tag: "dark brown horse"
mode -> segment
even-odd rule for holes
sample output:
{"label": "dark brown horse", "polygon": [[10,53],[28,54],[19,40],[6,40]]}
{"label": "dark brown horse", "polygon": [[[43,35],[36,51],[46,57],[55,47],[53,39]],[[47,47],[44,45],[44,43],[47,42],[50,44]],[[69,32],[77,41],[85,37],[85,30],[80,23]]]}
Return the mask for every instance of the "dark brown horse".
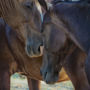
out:
{"label": "dark brown horse", "polygon": [[[86,49],[86,52],[88,47],[83,47],[88,44],[90,43],[81,42],[80,44],[76,39],[78,38],[73,37],[72,31],[75,29],[78,30],[79,27],[83,24],[78,22],[78,25],[76,24],[76,20],[80,21],[81,20],[84,24],[84,21],[87,16],[88,16],[88,20],[87,18],[86,21],[88,24],[85,23],[85,25],[83,29],[86,27],[89,28],[90,26],[89,24],[88,21],[90,21],[89,15],[88,11],[90,7],[89,7],[88,3],[87,5],[82,3],[69,3],[71,4],[64,3],[58,4],[57,2],[57,5],[53,4],[54,8],[52,8],[48,10],[47,4],[46,4],[41,1],[42,6],[45,5],[44,8],[45,8],[47,12],[44,17],[42,28],[43,30],[44,46],[44,50],[43,65],[41,71],[43,78],[47,83],[53,83],[57,81],[58,79],[59,71],[60,71],[62,66],[63,66],[70,77],[74,85],[76,90],[90,90],[90,86],[89,86],[85,71],[85,59],[87,55],[85,51]],[[77,35],[82,35],[79,32],[78,34],[76,30]],[[81,16],[82,12],[84,15],[84,17]],[[77,28],[73,27],[75,26],[78,26]],[[73,30],[69,32],[69,29],[71,30]],[[74,20],[74,24],[72,23]],[[81,13],[79,12],[80,10],[81,12]],[[85,39],[84,37],[83,41]],[[83,31],[82,28],[81,30]],[[78,20],[77,18],[78,16]],[[56,29],[57,28],[59,29]],[[75,36],[75,33],[74,34]]]}
{"label": "dark brown horse", "polygon": [[[90,38],[89,36],[90,30],[89,32],[90,24],[89,26],[90,17],[90,13],[88,13],[89,8],[90,8],[88,4],[87,6],[81,3],[79,4],[70,4],[70,5],[63,3],[62,3],[60,4],[55,5],[54,10],[54,11],[47,12],[47,15],[45,17],[44,30],[45,28],[44,33],[48,31],[45,30],[51,29],[49,31],[49,35],[50,37],[48,38],[44,35],[45,36],[44,45],[46,53],[45,54],[44,61],[45,63],[45,60],[48,60],[48,64],[50,65],[47,65],[47,63],[43,65],[44,67],[43,72],[42,70],[44,78],[50,81],[51,80],[47,78],[49,77],[50,78],[48,74],[49,74],[51,69],[51,72],[53,68],[54,75],[56,71],[59,72],[56,70],[55,70],[59,65],[59,69],[60,71],[60,66],[66,65],[63,63],[65,62],[64,59],[68,57],[66,57],[69,53],[70,49],[72,45],[72,41],[74,41],[74,45],[75,44],[80,48],[82,52],[84,51],[85,53],[88,52],[90,44],[89,42]],[[77,81],[76,82],[74,77],[72,80],[73,75],[71,75],[71,79],[75,87],[75,89],[79,90],[83,90],[87,88],[87,90],[89,90],[90,89],[88,85],[85,73],[85,69],[84,62],[82,63],[82,62],[80,63],[80,61],[75,62],[74,61],[73,59],[75,58],[75,61],[76,61],[75,55],[74,53],[73,57],[71,56],[72,54],[68,55],[72,57],[68,58],[71,59],[69,63],[70,63],[70,65],[69,69],[72,68],[72,70],[70,70],[69,74],[75,73],[76,75],[75,77],[79,76]],[[58,26],[60,32],[52,30],[56,26]],[[78,68],[79,69],[75,68],[75,64],[76,62],[76,67],[78,66],[78,62],[80,64],[81,64]],[[81,81],[81,76],[83,76],[83,81]],[[69,44],[69,46],[67,46],[67,41]],[[56,32],[56,36],[54,35],[55,33]],[[57,72],[56,75],[55,75],[57,78]],[[88,15],[88,19],[86,18]],[[48,39],[48,42],[46,41],[47,39]],[[60,62],[59,64],[58,66],[58,62]],[[70,38],[71,40],[69,43]],[[79,70],[76,72],[74,71]],[[47,18],[48,16],[49,20]],[[84,25],[84,26],[81,25],[85,24]],[[56,44],[56,45],[54,44],[55,42]],[[89,70],[86,71],[89,72]],[[56,49],[51,49],[54,48]],[[86,58],[85,56],[84,59]],[[47,66],[47,71],[46,69]],[[83,16],[82,15],[83,12]],[[65,47],[66,45],[66,49]],[[66,69],[68,69],[67,67]],[[55,78],[54,80],[56,80]],[[83,8],[83,11],[82,10]],[[50,24],[47,24],[48,23]],[[61,30],[63,31],[60,31]],[[87,67],[87,64],[86,65]],[[89,76],[88,77],[89,79]],[[77,82],[78,81],[80,82]]]}

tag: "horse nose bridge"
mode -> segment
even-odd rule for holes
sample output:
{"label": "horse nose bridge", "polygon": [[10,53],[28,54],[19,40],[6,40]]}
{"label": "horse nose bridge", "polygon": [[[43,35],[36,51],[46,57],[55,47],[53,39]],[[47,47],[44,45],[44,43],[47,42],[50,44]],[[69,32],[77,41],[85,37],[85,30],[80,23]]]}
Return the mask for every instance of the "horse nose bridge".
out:
{"label": "horse nose bridge", "polygon": [[29,46],[33,46],[33,41],[31,37],[29,39],[28,37],[27,44]]}
{"label": "horse nose bridge", "polygon": [[33,49],[33,42],[30,38],[27,42],[27,50],[28,48],[31,52]]}

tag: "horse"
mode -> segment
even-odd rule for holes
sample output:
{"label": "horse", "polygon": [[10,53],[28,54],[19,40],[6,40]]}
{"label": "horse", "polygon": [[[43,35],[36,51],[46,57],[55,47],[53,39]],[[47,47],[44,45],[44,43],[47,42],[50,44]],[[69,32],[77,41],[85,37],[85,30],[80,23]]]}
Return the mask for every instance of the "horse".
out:
{"label": "horse", "polygon": [[[38,27],[37,29],[39,29],[40,21],[40,16],[38,11],[35,5],[36,3],[36,1],[32,0],[34,1],[30,0],[26,2],[25,0],[14,0],[16,1],[12,0],[4,0],[6,1],[0,0],[0,17],[2,17],[10,26],[16,30],[15,32],[21,35],[18,36],[18,39],[22,42],[23,40],[24,44],[23,45],[25,44],[27,36],[26,38],[25,36],[25,32],[29,31],[29,29],[33,29],[30,27],[28,26],[30,25],[34,26],[32,27],[34,28],[37,27],[38,24]],[[7,80],[10,81],[9,78],[10,79],[9,75],[10,76],[9,74],[12,74],[10,73],[14,71],[9,72],[11,71],[9,70],[8,69],[11,67],[7,68],[7,71],[6,73],[4,69],[2,73],[2,68],[3,68],[9,65],[10,64],[10,65],[13,69],[14,66],[12,65],[14,64],[11,58],[11,62],[12,63],[7,63],[8,65],[4,66],[2,64],[1,69],[1,72],[0,70],[1,75],[1,79],[2,78],[0,82],[1,84],[0,89],[4,89],[3,88],[6,90],[5,84],[7,87],[8,84],[7,90],[11,89],[10,88],[9,85],[10,83],[8,82],[7,86],[4,81],[3,85],[2,82],[2,80],[5,79],[6,81],[6,77],[8,78]],[[32,21],[37,20],[35,19],[39,18],[38,23],[34,23],[34,25]],[[36,16],[37,17],[30,18],[30,17],[34,16],[30,13],[34,13],[32,14],[37,13],[35,14]],[[2,53],[2,50],[0,50],[2,54],[5,54],[5,52]],[[0,58],[0,60],[2,61],[1,59],[3,59],[4,62],[4,60],[5,58]],[[1,28],[2,26],[2,19],[1,21]],[[38,83],[40,82],[36,80],[36,83]],[[7,61],[8,62],[8,58],[6,55]],[[29,23],[29,19],[31,19],[30,21]],[[33,80],[32,78],[31,83]],[[2,41],[4,42],[3,39]],[[29,78],[28,80],[30,81]],[[0,48],[2,48],[1,46]],[[1,63],[3,64],[5,63]],[[28,14],[30,15],[27,15]],[[1,30],[2,32],[2,29]],[[8,34],[8,31],[7,32]],[[26,46],[27,48],[27,45]]]}
{"label": "horse", "polygon": [[[40,3],[44,8],[47,11],[44,17],[43,22],[42,28],[41,32],[43,33],[44,54],[43,59],[43,63],[41,71],[43,78],[46,82],[47,83],[53,83],[57,81],[58,79],[59,71],[60,71],[62,66],[64,67],[70,78],[71,79],[74,86],[76,90],[86,90],[84,89],[90,90],[90,87],[87,78],[85,71],[85,58],[87,57],[87,53],[89,49],[89,42],[88,42],[90,39],[86,39],[89,38],[89,31],[88,31],[90,27],[89,22],[90,20],[89,16],[90,16],[89,12],[89,8],[90,8],[89,4],[77,3],[56,3],[55,5],[53,1],[53,9],[52,7],[48,9],[48,7],[44,0],[43,1],[45,2],[43,2],[39,0]],[[82,37],[82,36],[86,36],[86,38],[83,37],[83,40]],[[85,22],[85,25],[82,24]],[[58,27],[58,30],[55,28]],[[87,27],[87,31],[85,31],[86,29]],[[80,53],[80,58],[79,56]],[[77,22],[78,20],[78,24]],[[83,82],[82,80],[83,78]],[[81,58],[82,57],[84,58]],[[74,59],[76,60],[73,60]]]}
{"label": "horse", "polygon": [[[26,0],[10,0],[6,1],[0,0],[0,17],[4,19],[0,19],[0,64],[1,62],[0,67],[0,89],[9,90],[10,90],[10,76],[16,72],[27,76],[29,86],[30,90],[39,90],[39,84],[38,86],[39,80],[42,80],[42,78],[40,74],[40,69],[42,61],[42,55],[38,56],[39,53],[40,55],[40,52],[36,52],[38,57],[32,57],[32,58],[27,54],[29,53],[27,52],[32,53],[29,49],[29,51],[26,50],[30,48],[29,45],[32,45],[32,41],[30,39],[30,34],[32,37],[31,31],[36,31],[40,30],[41,24],[41,18],[39,13],[35,5],[36,2],[29,0],[27,3]],[[62,75],[60,77],[60,81],[68,80],[69,79],[67,75],[65,73],[63,69],[62,71]],[[38,18],[38,22],[37,20]],[[65,74],[65,78],[64,76]],[[32,88],[31,86],[32,84]]]}

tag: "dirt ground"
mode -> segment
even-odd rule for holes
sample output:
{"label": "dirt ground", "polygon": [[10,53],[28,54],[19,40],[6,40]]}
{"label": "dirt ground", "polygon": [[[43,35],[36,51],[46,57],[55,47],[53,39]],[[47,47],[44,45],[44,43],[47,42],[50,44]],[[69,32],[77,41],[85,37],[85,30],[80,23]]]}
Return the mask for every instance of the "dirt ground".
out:
{"label": "dirt ground", "polygon": [[[17,75],[12,76],[11,79],[11,90],[30,90],[28,88],[27,79],[24,77],[19,77],[19,75],[15,74]],[[48,85],[41,81],[41,90],[74,90],[74,89],[71,82],[69,81],[64,82],[55,84],[53,85]]]}

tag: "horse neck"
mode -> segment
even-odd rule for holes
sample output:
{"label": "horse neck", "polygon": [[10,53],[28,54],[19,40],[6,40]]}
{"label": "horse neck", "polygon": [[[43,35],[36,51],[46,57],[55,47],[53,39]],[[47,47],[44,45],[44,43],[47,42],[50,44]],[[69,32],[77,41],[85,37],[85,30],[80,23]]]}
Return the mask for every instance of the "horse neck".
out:
{"label": "horse neck", "polygon": [[15,24],[16,24],[18,19],[15,18],[19,18],[16,16],[20,16],[18,14],[20,10],[20,6],[17,0],[0,0],[0,17],[2,17],[7,24],[11,26],[13,30],[15,29],[16,34],[17,32],[18,37],[22,42],[23,40],[22,34],[20,34],[19,30],[17,30],[12,26]]}
{"label": "horse neck", "polygon": [[[14,54],[17,57],[17,59],[20,59],[20,58],[22,59],[21,56],[18,55],[22,53],[22,54],[25,54],[24,52],[26,51],[24,49],[25,49],[25,43],[24,43],[24,40],[22,40],[21,36],[20,36],[21,35],[16,32],[17,30],[14,30],[10,27],[7,24],[5,31],[6,32],[7,42],[8,42],[8,45],[11,51],[12,51],[12,54]],[[25,56],[25,55],[22,55],[22,56]],[[23,52],[23,53],[22,53]]]}

